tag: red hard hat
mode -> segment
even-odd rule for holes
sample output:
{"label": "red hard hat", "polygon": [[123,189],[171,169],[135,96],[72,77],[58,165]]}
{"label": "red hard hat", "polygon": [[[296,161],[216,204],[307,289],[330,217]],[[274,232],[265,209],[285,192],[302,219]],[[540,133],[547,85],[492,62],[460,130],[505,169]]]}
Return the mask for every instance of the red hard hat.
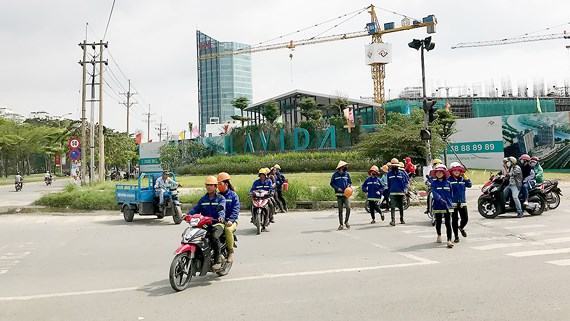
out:
{"label": "red hard hat", "polygon": [[530,161],[531,159],[531,158],[528,154],[524,154],[520,156],[519,160],[524,161]]}

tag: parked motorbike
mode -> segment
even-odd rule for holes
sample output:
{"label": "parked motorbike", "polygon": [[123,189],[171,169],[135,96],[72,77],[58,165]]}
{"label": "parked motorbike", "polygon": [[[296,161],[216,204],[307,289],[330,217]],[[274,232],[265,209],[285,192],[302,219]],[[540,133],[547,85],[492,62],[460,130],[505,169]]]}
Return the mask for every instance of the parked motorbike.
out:
{"label": "parked motorbike", "polygon": [[[182,235],[181,244],[176,251],[170,267],[169,276],[171,287],[176,291],[183,291],[188,287],[193,276],[204,276],[209,272],[213,272],[220,276],[224,276],[228,274],[233,264],[227,261],[228,251],[225,240],[225,232],[220,238],[221,246],[220,253],[222,257],[222,265],[220,270],[213,271],[212,267],[215,263],[215,259],[213,249],[207,236],[207,228],[214,223],[213,219],[199,214],[187,215],[182,219],[189,223],[190,227],[186,228]],[[233,236],[237,243],[237,237]]]}
{"label": "parked motorbike", "polygon": [[15,183],[15,191],[18,192],[22,190],[23,186],[23,182],[17,182],[19,183]]}
{"label": "parked motorbike", "polygon": [[549,180],[542,182],[544,183],[539,186],[543,191],[546,196],[547,203],[548,209],[552,210],[557,208],[560,204],[562,194],[561,190],[558,186],[558,180]]}
{"label": "parked motorbike", "polygon": [[[478,198],[478,210],[481,216],[491,219],[508,212],[513,212],[517,211],[511,196],[507,201],[504,196],[504,191],[508,184],[508,178],[502,175],[493,175],[488,182],[485,183],[481,190],[483,194]],[[525,206],[521,200],[521,205],[525,211],[532,215],[541,215],[544,211],[547,205],[546,197],[542,189],[535,187],[529,191],[528,202]]]}
{"label": "parked motorbike", "polygon": [[53,180],[53,178],[51,177],[46,177],[45,176],[44,181],[46,185],[47,186],[51,185]]}
{"label": "parked motorbike", "polygon": [[181,208],[181,204],[179,200],[177,187],[173,187],[163,193],[164,198],[164,203],[157,217],[161,219],[168,215],[171,215],[175,224],[180,224],[182,221],[182,216],[183,216]]}
{"label": "parked motorbike", "polygon": [[270,224],[271,215],[273,210],[270,204],[270,200],[272,196],[270,192],[263,190],[256,190],[251,193],[252,201],[252,222],[256,227],[258,236],[262,231],[265,231]]}
{"label": "parked motorbike", "polygon": [[[404,210],[408,209],[410,205],[412,200],[420,198],[415,190],[408,189],[408,190],[404,198],[403,206]],[[390,210],[389,199],[385,198],[381,201],[376,201],[376,202],[380,209],[388,211]],[[365,202],[365,208],[366,212],[370,213],[370,209],[368,203],[369,202]]]}

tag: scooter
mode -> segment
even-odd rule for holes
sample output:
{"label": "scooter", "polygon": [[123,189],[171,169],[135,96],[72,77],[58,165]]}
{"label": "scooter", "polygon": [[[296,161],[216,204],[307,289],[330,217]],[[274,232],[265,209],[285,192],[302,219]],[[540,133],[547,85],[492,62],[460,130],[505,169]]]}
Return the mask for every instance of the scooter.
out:
{"label": "scooter", "polygon": [[265,190],[256,190],[251,193],[252,201],[252,223],[256,226],[257,232],[256,234],[259,235],[262,231],[266,231],[268,226],[270,225],[271,218],[273,213],[271,212],[274,210],[270,204],[270,200],[272,196],[271,193]]}
{"label": "scooter", "polygon": [[539,185],[539,186],[544,192],[546,196],[547,204],[549,210],[555,209],[559,207],[562,195],[561,190],[558,186],[558,180],[548,180]]}
{"label": "scooter", "polygon": [[23,186],[23,182],[17,182],[19,183],[15,183],[15,191],[18,192],[22,190]]}
{"label": "scooter", "polygon": [[[225,240],[225,232],[220,238],[221,247],[220,252],[222,259],[221,269],[214,271],[212,267],[215,263],[215,259],[213,249],[207,236],[207,228],[215,223],[211,217],[204,216],[199,214],[185,216],[183,220],[189,223],[190,227],[186,228],[182,235],[181,244],[176,251],[170,267],[169,276],[171,287],[176,291],[182,291],[189,287],[192,277],[197,276],[203,276],[210,272],[216,273],[219,276],[224,276],[228,274],[232,267],[232,263],[227,261],[228,251]],[[234,239],[237,243],[237,238],[234,234]]]}
{"label": "scooter", "polygon": [[[491,219],[503,214],[517,211],[513,201],[510,197],[507,201],[504,196],[504,191],[508,184],[508,179],[502,175],[493,175],[488,182],[485,183],[481,190],[483,194],[478,198],[478,210],[481,216]],[[544,211],[547,205],[546,197],[542,189],[535,187],[529,191],[528,201],[526,206],[521,200],[521,205],[525,211],[532,215],[541,215]]]}
{"label": "scooter", "polygon": [[45,176],[44,181],[47,187],[48,186],[52,184],[52,179],[53,181],[52,177],[46,177]]}

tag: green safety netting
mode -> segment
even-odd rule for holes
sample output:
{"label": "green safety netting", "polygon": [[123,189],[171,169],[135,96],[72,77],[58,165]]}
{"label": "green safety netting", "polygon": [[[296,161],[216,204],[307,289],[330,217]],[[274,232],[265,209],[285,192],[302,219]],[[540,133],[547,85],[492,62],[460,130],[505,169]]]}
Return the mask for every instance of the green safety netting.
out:
{"label": "green safety netting", "polygon": [[[474,100],[472,107],[474,117],[484,117],[497,116],[521,114],[529,114],[538,112],[536,100]],[[555,112],[556,110],[554,99],[540,99],[540,105],[542,112]]]}

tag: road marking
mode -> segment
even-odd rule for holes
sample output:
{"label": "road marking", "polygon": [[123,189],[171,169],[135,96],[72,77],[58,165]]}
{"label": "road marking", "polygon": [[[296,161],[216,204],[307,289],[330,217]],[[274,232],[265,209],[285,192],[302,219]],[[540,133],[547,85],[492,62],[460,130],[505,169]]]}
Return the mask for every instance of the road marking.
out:
{"label": "road marking", "polygon": [[533,236],[537,236],[551,234],[555,234],[570,233],[570,229],[563,229],[561,230],[552,230],[540,231],[524,233],[521,233],[522,236],[528,237]]}
{"label": "road marking", "polygon": [[534,228],[545,227],[545,225],[541,224],[532,224],[530,225],[525,225],[507,226],[503,227],[503,228],[508,229],[529,229]]}
{"label": "road marking", "polygon": [[482,246],[472,247],[472,249],[479,250],[491,250],[504,248],[515,247],[523,246],[526,244],[524,243],[502,243],[500,244],[494,244],[486,245]]}
{"label": "road marking", "polygon": [[0,297],[0,301],[25,301],[37,299],[51,298],[62,297],[77,296],[84,295],[103,294],[125,292],[139,290],[143,288],[137,287],[128,287],[124,288],[120,288],[99,290],[69,292],[46,294],[32,295],[26,296],[4,297]]}
{"label": "road marking", "polygon": [[507,255],[515,257],[526,257],[544,255],[561,254],[570,253],[570,248],[561,248],[559,249],[538,250],[532,251],[528,251],[518,252],[508,253]]}
{"label": "road marking", "polygon": [[503,243],[486,245],[480,246],[472,247],[472,249],[479,250],[492,250],[497,249],[514,247],[529,246],[536,246],[553,244],[557,244],[570,242],[570,237],[561,237],[563,238],[544,239],[546,240],[527,242]]}
{"label": "road marking", "polygon": [[570,259],[564,259],[566,260],[561,260],[547,261],[546,263],[555,265],[560,266],[570,266]]}

